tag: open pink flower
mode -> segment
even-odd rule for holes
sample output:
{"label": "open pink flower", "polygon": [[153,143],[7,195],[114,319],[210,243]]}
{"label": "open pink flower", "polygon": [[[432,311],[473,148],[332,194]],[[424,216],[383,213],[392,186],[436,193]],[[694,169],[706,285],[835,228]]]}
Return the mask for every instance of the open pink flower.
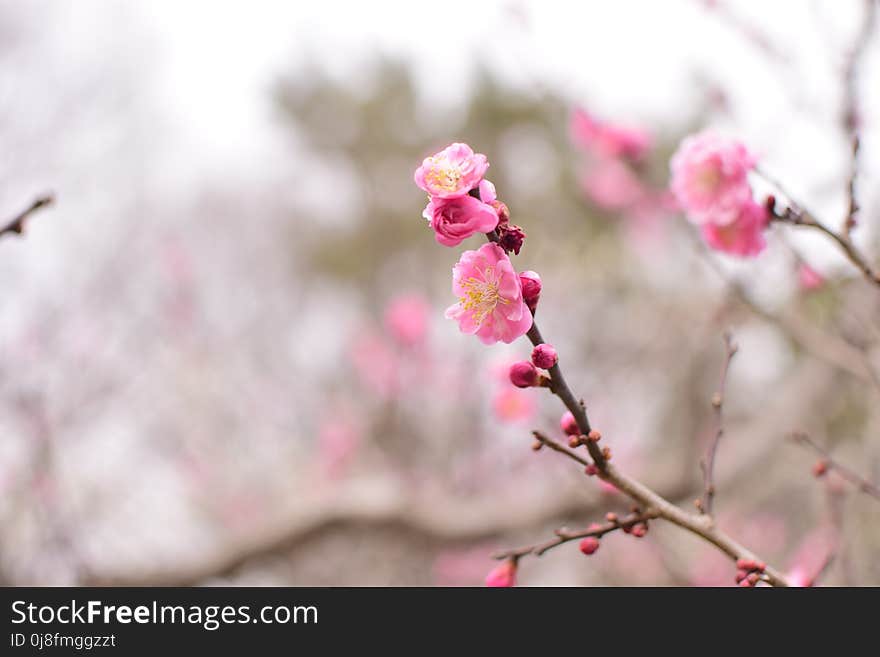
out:
{"label": "open pink flower", "polygon": [[476,335],[486,344],[493,344],[499,341],[510,343],[527,332],[532,326],[532,316],[523,299],[519,278],[507,254],[498,245],[489,243],[474,251],[465,251],[453,269],[453,292],[460,301],[446,310],[446,317],[458,321],[461,332]]}
{"label": "open pink flower", "polygon": [[746,174],[755,166],[755,159],[741,143],[725,139],[711,132],[702,132],[685,138],[671,160],[671,189],[680,205],[693,223],[702,224],[709,222],[722,225],[735,221],[744,206],[752,201],[752,194]]}
{"label": "open pink flower", "polygon": [[705,240],[710,247],[716,250],[742,257],[754,257],[761,253],[765,247],[766,243],[763,232],[766,227],[768,218],[765,207],[750,200],[748,203],[744,204],[731,223],[724,225],[709,223],[703,224],[702,233]]}
{"label": "open pink flower", "polygon": [[454,198],[463,196],[480,183],[489,165],[485,155],[474,152],[467,144],[453,143],[442,151],[423,160],[423,164],[415,171],[414,178],[417,185],[433,197],[446,198]]}
{"label": "open pink flower", "polygon": [[477,233],[485,233],[493,231],[498,223],[498,216],[496,210],[489,205],[468,195],[457,198],[446,199],[433,196],[422,214],[429,222],[435,233],[435,238],[438,243],[447,246],[457,246],[465,239]]}

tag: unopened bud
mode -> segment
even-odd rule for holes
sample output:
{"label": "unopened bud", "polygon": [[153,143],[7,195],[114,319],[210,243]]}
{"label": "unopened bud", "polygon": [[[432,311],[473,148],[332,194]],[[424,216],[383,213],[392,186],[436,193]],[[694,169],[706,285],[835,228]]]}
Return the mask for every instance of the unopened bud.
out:
{"label": "unopened bud", "polygon": [[539,372],[531,362],[527,361],[519,361],[510,366],[509,375],[510,380],[516,387],[525,388],[539,386],[541,383],[541,377]]}
{"label": "unopened bud", "polygon": [[542,288],[541,277],[535,272],[530,270],[519,273],[519,279],[521,285],[523,300],[534,315],[539,300]]}
{"label": "unopened bud", "polygon": [[552,345],[543,343],[537,345],[533,350],[531,358],[534,365],[539,368],[545,369],[549,369],[558,363],[558,355],[556,350]]}
{"label": "unopened bud", "polygon": [[583,539],[580,543],[580,549],[582,553],[589,556],[596,552],[600,546],[600,542],[598,538],[591,536]]}

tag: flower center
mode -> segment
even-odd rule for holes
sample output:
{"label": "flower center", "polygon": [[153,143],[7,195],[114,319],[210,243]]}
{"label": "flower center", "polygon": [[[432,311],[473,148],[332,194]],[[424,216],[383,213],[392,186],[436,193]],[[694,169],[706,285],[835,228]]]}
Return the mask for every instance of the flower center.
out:
{"label": "flower center", "polygon": [[496,273],[494,267],[486,267],[483,280],[473,276],[466,279],[461,283],[465,290],[465,295],[459,298],[463,309],[472,313],[474,322],[478,325],[482,324],[485,320],[495,309],[498,303],[505,305],[511,301],[502,297],[499,292],[499,282],[496,278]]}
{"label": "flower center", "polygon": [[458,189],[459,183],[462,177],[462,173],[459,167],[452,164],[445,158],[432,159],[432,164],[426,176],[426,180],[434,187],[447,192],[452,192]]}
{"label": "flower center", "polygon": [[715,167],[706,167],[699,172],[697,176],[696,183],[701,192],[705,194],[712,194],[717,188],[721,181],[721,172]]}

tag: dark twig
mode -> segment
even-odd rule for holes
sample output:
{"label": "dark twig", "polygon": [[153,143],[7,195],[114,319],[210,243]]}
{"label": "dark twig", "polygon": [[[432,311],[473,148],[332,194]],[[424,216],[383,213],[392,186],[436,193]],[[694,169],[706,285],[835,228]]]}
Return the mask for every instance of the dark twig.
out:
{"label": "dark twig", "polygon": [[781,184],[761,169],[757,169],[758,173],[779,190],[788,199],[788,204],[781,209],[775,207],[771,209],[771,219],[780,223],[785,223],[790,225],[807,227],[823,233],[837,244],[847,259],[861,271],[865,278],[880,288],[880,273],[868,261],[865,255],[858,250],[847,234],[835,231],[820,221],[800,203],[796,202]]}
{"label": "dark twig", "polygon": [[555,531],[555,538],[547,541],[494,554],[493,558],[500,560],[507,559],[519,559],[527,555],[533,555],[539,557],[549,550],[571,541],[591,537],[599,538],[616,530],[627,530],[658,517],[659,513],[655,511],[650,513],[634,512],[622,518],[608,521],[604,523],[593,525],[586,529],[572,532],[562,528]]}
{"label": "dark twig", "polygon": [[50,194],[46,194],[37,198],[24,210],[2,227],[0,227],[0,237],[9,234],[23,234],[26,222],[30,215],[37,211],[54,203],[54,195]]}
{"label": "dark twig", "polygon": [[856,217],[859,207],[856,196],[856,187],[859,168],[859,158],[861,142],[860,137],[861,124],[859,103],[858,76],[860,67],[866,47],[872,36],[876,22],[876,0],[864,0],[864,16],[854,46],[848,56],[844,73],[844,93],[843,124],[851,145],[850,167],[847,182],[847,192],[848,206],[841,233],[847,240],[856,224]]}
{"label": "dark twig", "polygon": [[842,478],[850,483],[859,491],[880,500],[880,486],[869,481],[847,466],[842,464],[831,457],[829,451],[810,438],[805,432],[794,432],[789,436],[795,443],[809,448],[821,457],[822,472],[832,470],[837,472]]}
{"label": "dark twig", "polygon": [[729,332],[725,332],[723,337],[725,350],[718,389],[713,395],[711,401],[713,409],[713,430],[711,439],[704,458],[701,462],[704,484],[704,495],[702,501],[697,499],[697,505],[700,512],[712,516],[715,492],[714,473],[715,463],[718,446],[724,433],[723,418],[723,407],[724,397],[730,364],[738,349]]}

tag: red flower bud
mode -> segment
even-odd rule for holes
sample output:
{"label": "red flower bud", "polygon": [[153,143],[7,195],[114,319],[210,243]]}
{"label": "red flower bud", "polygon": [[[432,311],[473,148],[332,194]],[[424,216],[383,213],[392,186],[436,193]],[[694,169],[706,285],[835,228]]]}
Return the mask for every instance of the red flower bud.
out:
{"label": "red flower bud", "polygon": [[510,368],[509,373],[510,382],[517,387],[522,388],[534,387],[540,385],[541,376],[533,364],[527,361],[521,361],[513,364]]}
{"label": "red flower bud", "polygon": [[581,432],[574,417],[570,411],[566,411],[560,419],[560,426],[565,433],[569,435],[581,435]]}
{"label": "red flower bud", "polygon": [[520,272],[519,277],[522,290],[523,300],[534,315],[541,294],[542,286],[540,276],[533,271]]}
{"label": "red flower bud", "polygon": [[583,539],[580,543],[580,549],[582,553],[589,556],[595,553],[598,549],[600,545],[600,542],[598,538],[590,536]]}
{"label": "red flower bud", "polygon": [[553,345],[543,343],[536,346],[533,350],[531,358],[536,367],[544,369],[549,369],[558,363],[558,355]]}

